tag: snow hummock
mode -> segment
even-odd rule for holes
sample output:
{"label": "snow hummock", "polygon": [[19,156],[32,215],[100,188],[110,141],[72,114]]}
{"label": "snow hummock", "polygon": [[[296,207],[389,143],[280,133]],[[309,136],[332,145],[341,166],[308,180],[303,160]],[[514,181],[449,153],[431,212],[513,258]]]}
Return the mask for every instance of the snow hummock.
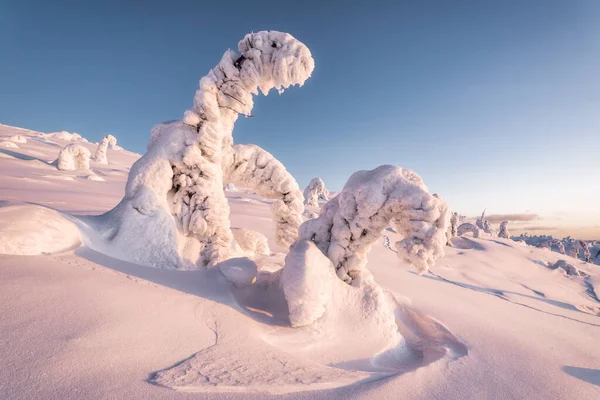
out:
{"label": "snow hummock", "polygon": [[266,236],[259,232],[243,228],[232,229],[233,236],[236,243],[249,257],[263,256],[267,256],[271,253]]}
{"label": "snow hummock", "polygon": [[15,135],[10,137],[9,136],[9,140],[13,142],[23,144],[27,143],[27,139],[25,136],[21,135]]}
{"label": "snow hummock", "polygon": [[4,140],[0,141],[0,147],[5,148],[11,148],[18,149],[19,147],[18,145],[11,141],[7,140]]}
{"label": "snow hummock", "polygon": [[329,259],[318,249],[314,243],[306,240],[300,240],[291,247],[286,259],[285,266],[282,271],[280,283],[288,305],[290,322],[293,327],[308,325],[320,318],[324,313],[327,305],[331,299],[335,274],[335,268]]}
{"label": "snow hummock", "polygon": [[356,172],[350,178],[340,193],[323,207],[319,217],[304,222],[300,229],[300,239],[314,241],[319,249],[333,262],[339,278],[349,283],[358,278],[367,262],[367,255],[372,245],[393,219],[397,230],[405,238],[395,243],[398,257],[414,265],[420,272],[424,272],[443,254],[450,217],[447,204],[429,193],[421,178],[412,171],[389,165],[383,165],[373,170]]}
{"label": "snow hummock", "polygon": [[308,185],[304,190],[303,194],[304,200],[304,205],[312,207],[319,207],[319,200],[328,201],[328,197],[329,193],[322,179],[318,177],[311,179]]}
{"label": "snow hummock", "polygon": [[467,222],[465,222],[458,226],[457,233],[458,236],[463,236],[467,233],[470,232],[472,233],[474,238],[479,238],[480,234],[480,229],[476,226],[471,223]]}
{"label": "snow hummock", "polygon": [[90,151],[82,145],[72,143],[64,147],[60,152],[57,161],[57,168],[62,171],[81,170],[89,170],[90,166]]}
{"label": "snow hummock", "polygon": [[23,255],[41,255],[61,253],[79,247],[81,240],[80,232],[77,226],[59,212],[48,208],[34,205],[14,205],[0,208],[0,254]]}
{"label": "snow hummock", "polygon": [[500,230],[498,233],[498,237],[501,238],[509,239],[510,237],[507,226],[508,225],[508,221],[502,221],[500,225]]}

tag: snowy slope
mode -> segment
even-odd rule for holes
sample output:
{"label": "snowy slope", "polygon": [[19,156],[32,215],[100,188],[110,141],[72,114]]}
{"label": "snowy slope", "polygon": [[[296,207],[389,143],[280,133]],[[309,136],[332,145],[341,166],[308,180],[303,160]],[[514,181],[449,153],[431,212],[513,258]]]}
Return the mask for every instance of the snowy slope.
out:
{"label": "snowy slope", "polygon": [[[15,238],[35,256],[0,255],[0,384],[0,399],[162,398],[171,399],[279,398],[428,399],[575,399],[600,397],[600,275],[598,267],[560,254],[497,238],[458,238],[427,275],[419,276],[413,268],[399,261],[387,244],[398,240],[393,230],[372,248],[367,267],[397,306],[395,323],[402,340],[385,336],[365,310],[343,309],[329,317],[332,321],[307,328],[290,329],[287,307],[274,270],[282,264],[285,250],[277,246],[268,201],[246,192],[228,192],[233,227],[257,230],[267,236],[272,255],[254,260],[263,272],[259,283],[240,289],[229,284],[217,269],[202,271],[163,270],[132,264],[91,249],[97,239],[74,215],[98,214],[112,208],[122,197],[129,167],[139,156],[125,151],[108,149],[108,165],[91,162],[91,172],[60,172],[51,164],[67,141],[12,127],[0,126],[0,141],[18,134],[27,137],[27,143],[17,143],[18,148],[0,147],[0,239],[14,244]],[[564,258],[586,275],[571,276],[545,265]],[[249,259],[241,258],[226,261],[233,268],[246,269]],[[40,223],[46,227],[46,236],[37,234]],[[105,181],[86,180],[91,173]],[[96,145],[80,142],[94,152]]]}

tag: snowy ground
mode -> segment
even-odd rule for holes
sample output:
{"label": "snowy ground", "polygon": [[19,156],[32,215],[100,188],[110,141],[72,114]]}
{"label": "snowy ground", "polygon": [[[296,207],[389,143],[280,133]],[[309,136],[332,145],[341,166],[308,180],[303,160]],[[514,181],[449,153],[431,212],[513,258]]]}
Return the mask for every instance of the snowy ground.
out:
{"label": "snowy ground", "polygon": [[[253,398],[328,399],[341,398],[364,399],[585,399],[600,398],[600,267],[555,253],[496,238],[459,238],[427,275],[419,276],[412,267],[400,262],[388,244],[398,239],[390,229],[369,255],[368,268],[396,305],[396,326],[403,339],[390,349],[388,339],[371,327],[358,325],[351,310],[343,310],[327,328],[289,328],[286,303],[278,286],[265,282],[238,289],[229,284],[217,269],[202,271],[163,270],[132,264],[91,249],[100,247],[93,233],[71,215],[99,214],[115,206],[123,195],[129,166],[140,156],[123,150],[108,149],[108,165],[91,162],[91,171],[59,172],[51,163],[68,141],[38,135],[34,132],[0,125],[0,141],[16,135],[25,136],[28,142],[0,148],[0,241],[17,243],[22,253],[39,255],[0,255],[0,399],[14,399]],[[277,246],[268,201],[242,191],[226,193],[232,209],[232,227],[254,229],[266,235],[273,254],[256,262],[266,271],[281,265],[285,250]],[[568,277],[562,269],[550,270],[546,264],[564,258],[586,275]],[[234,267],[250,262],[241,258],[226,261]],[[0,243],[0,254],[17,251]],[[96,144],[81,143],[94,153]]]}

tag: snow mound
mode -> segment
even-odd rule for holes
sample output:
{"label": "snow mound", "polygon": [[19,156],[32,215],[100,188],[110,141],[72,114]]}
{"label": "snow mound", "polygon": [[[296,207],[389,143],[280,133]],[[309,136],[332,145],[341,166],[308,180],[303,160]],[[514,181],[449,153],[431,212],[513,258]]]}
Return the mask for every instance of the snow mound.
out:
{"label": "snow mound", "polygon": [[303,240],[294,244],[286,257],[285,266],[281,274],[280,283],[288,305],[290,322],[293,327],[308,325],[320,318],[325,312],[326,306],[331,300],[335,270],[331,262],[316,246],[313,242]]}
{"label": "snow mound", "polygon": [[553,269],[562,269],[567,275],[572,276],[586,276],[588,275],[584,272],[579,270],[571,264],[566,261],[567,260],[560,259],[553,264],[549,264],[548,268]]}
{"label": "snow mound", "polygon": [[55,254],[71,250],[81,245],[81,237],[80,232],[76,225],[57,211],[45,207],[30,205],[17,205],[0,208],[0,254],[21,255],[36,255]]}
{"label": "snow mound", "polygon": [[10,137],[9,136],[9,140],[13,142],[23,144],[27,143],[27,139],[25,136],[19,135],[15,135]]}
{"label": "snow mound", "polygon": [[263,256],[267,256],[271,253],[266,236],[261,233],[248,229],[233,229],[232,231],[234,239],[238,246],[250,257]]}
{"label": "snow mound", "polygon": [[225,277],[227,281],[237,287],[241,287],[249,285],[255,281],[258,271],[257,266],[254,262],[247,258],[233,258],[219,264],[219,268],[221,272]]}
{"label": "snow mound", "polygon": [[106,180],[100,176],[93,174],[95,175],[89,175],[85,178],[88,180],[96,181],[100,181],[102,182]]}
{"label": "snow mound", "polygon": [[80,170],[89,170],[90,166],[89,164],[90,160],[90,151],[84,146],[77,144],[69,144],[60,151],[59,156],[56,162],[58,169],[63,171]]}
{"label": "snow mound", "polygon": [[19,147],[18,145],[11,141],[5,140],[4,141],[0,141],[0,147],[5,148],[13,148],[18,149]]}
{"label": "snow mound", "polygon": [[356,172],[351,176],[341,192],[324,206],[318,218],[309,220],[302,224],[299,235],[301,240],[313,240],[319,248],[334,264],[339,278],[350,283],[359,277],[367,262],[367,255],[373,243],[381,237],[382,231],[394,220],[397,231],[405,238],[395,243],[398,257],[414,265],[421,272],[427,271],[437,258],[443,256],[450,216],[447,204],[442,200],[428,193],[422,179],[414,172],[389,165],[383,165],[373,170]]}
{"label": "snow mound", "polygon": [[58,132],[50,133],[46,134],[42,134],[44,138],[49,138],[62,140],[69,141],[80,141],[87,142],[87,140],[85,139],[80,135],[76,133],[70,133],[66,131],[62,131]]}

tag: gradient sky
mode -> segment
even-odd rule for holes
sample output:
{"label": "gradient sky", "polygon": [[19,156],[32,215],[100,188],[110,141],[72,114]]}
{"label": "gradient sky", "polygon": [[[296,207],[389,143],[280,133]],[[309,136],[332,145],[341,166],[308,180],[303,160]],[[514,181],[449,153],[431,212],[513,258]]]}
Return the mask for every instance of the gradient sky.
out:
{"label": "gradient sky", "polygon": [[246,32],[270,29],[289,32],[310,47],[317,66],[312,78],[302,87],[256,99],[255,118],[239,120],[234,131],[235,142],[259,144],[281,160],[303,188],[313,176],[320,176],[331,190],[339,190],[352,172],[388,163],[416,170],[432,191],[442,194],[454,210],[470,216],[479,214],[485,206],[490,214],[507,214],[514,229],[600,238],[600,0],[456,0],[372,1],[368,2],[336,1],[54,1],[0,0],[0,123],[48,132],[62,130],[77,132],[95,142],[108,132],[114,134],[125,148],[144,153],[151,126],[160,121],[176,119],[190,106],[199,78],[215,65],[227,48],[235,48]]}

